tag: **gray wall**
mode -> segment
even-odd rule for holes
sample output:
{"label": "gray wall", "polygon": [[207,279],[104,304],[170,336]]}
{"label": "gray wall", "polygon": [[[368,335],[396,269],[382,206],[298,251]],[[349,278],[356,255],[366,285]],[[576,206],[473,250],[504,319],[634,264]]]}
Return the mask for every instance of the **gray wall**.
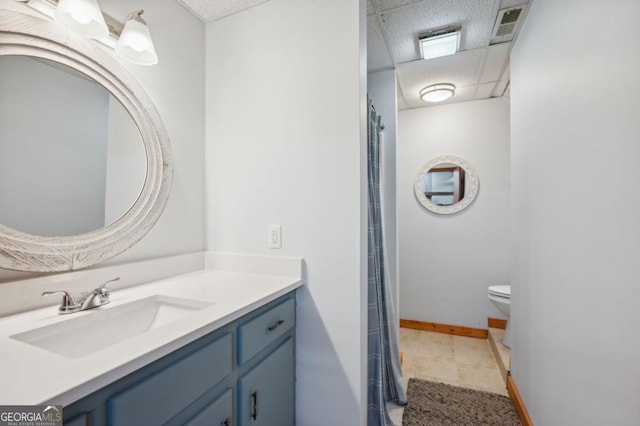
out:
{"label": "gray wall", "polygon": [[640,421],[640,343],[637,333],[640,322],[640,199],[635,194],[640,178],[640,50],[639,1],[619,0],[609,2],[569,0],[565,1],[535,0],[511,55],[513,256],[512,275],[512,374],[535,425],[639,425]]}
{"label": "gray wall", "polygon": [[[487,328],[487,317],[503,318],[502,313],[487,299],[488,286],[509,283],[509,194],[510,187],[509,148],[509,102],[505,99],[491,99],[401,111],[398,115],[398,158],[397,163],[400,290],[400,313],[402,318],[423,321],[482,328]],[[420,169],[427,161],[442,155],[457,155],[473,165],[479,175],[479,192],[472,204],[461,212],[451,215],[439,215],[426,210],[415,197],[413,185]]]}

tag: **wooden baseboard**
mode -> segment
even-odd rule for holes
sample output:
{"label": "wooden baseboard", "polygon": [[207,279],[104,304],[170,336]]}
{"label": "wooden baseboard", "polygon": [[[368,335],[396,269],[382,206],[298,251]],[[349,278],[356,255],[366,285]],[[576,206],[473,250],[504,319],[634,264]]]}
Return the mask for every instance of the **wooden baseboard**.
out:
{"label": "wooden baseboard", "polygon": [[507,321],[507,320],[491,318],[488,318],[488,327],[491,328],[506,329]]}
{"label": "wooden baseboard", "polygon": [[509,394],[511,398],[517,413],[523,426],[533,426],[533,423],[529,415],[525,405],[518,391],[512,376],[509,373],[507,376],[507,389]]}
{"label": "wooden baseboard", "polygon": [[400,327],[405,328],[449,334],[461,336],[471,337],[484,339],[488,339],[488,330],[468,327],[451,325],[403,319],[400,319]]}

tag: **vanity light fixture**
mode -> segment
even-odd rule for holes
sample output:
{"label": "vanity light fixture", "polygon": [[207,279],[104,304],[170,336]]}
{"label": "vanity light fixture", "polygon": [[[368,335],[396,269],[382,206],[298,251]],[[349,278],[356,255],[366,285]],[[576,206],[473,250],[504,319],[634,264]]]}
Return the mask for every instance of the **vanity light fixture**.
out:
{"label": "vanity light fixture", "polygon": [[455,93],[456,86],[450,83],[439,83],[437,84],[429,85],[421,90],[419,94],[422,101],[427,102],[435,103],[436,102],[441,102],[452,97]]}
{"label": "vanity light fixture", "polygon": [[88,38],[99,39],[108,37],[109,30],[106,24],[99,6],[97,0],[59,0],[55,13],[55,21]]}
{"label": "vanity light fixture", "polygon": [[123,57],[129,61],[141,65],[155,65],[159,61],[147,24],[142,18],[142,10],[135,11],[128,16],[124,24],[106,14],[102,13],[97,0],[16,0],[22,3],[75,32],[86,37],[91,38],[115,50]]}
{"label": "vanity light fixture", "polygon": [[115,48],[116,52],[128,60],[136,64],[148,66],[157,64],[158,58],[151,36],[150,32],[144,19],[141,16],[144,10],[140,10],[130,14],[125,21],[124,27]]}
{"label": "vanity light fixture", "polygon": [[424,60],[455,54],[459,48],[461,29],[460,27],[448,27],[428,32],[420,35],[418,39],[421,55]]}

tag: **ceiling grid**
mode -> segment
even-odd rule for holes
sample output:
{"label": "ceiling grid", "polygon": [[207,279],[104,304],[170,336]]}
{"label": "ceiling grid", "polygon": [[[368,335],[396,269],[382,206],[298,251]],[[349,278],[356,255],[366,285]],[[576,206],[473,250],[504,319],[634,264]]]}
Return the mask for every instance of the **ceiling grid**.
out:
{"label": "ceiling grid", "polygon": [[[368,71],[373,72],[391,69],[396,69],[398,81],[398,109],[418,108],[433,105],[424,103],[419,96],[419,91],[428,85],[447,82],[456,85],[456,95],[445,102],[449,103],[488,98],[503,95],[509,79],[508,64],[512,42],[490,45],[491,37],[496,18],[500,9],[527,4],[527,0],[368,0]],[[417,41],[419,34],[448,26],[462,26],[460,48],[458,54],[426,61],[421,59]]]}
{"label": "ceiling grid", "polygon": [[[509,55],[513,41],[490,45],[491,37],[498,12],[502,9],[527,4],[528,0],[367,0],[367,67],[369,72],[396,69],[398,84],[398,110],[431,106],[419,98],[419,91],[429,85],[439,83],[453,83],[456,87],[456,95],[444,102],[450,103],[508,95],[509,69]],[[426,61],[421,59],[417,41],[419,34],[452,25],[462,27],[459,52],[455,54]],[[204,22],[212,22],[264,3],[270,0],[177,0]]]}

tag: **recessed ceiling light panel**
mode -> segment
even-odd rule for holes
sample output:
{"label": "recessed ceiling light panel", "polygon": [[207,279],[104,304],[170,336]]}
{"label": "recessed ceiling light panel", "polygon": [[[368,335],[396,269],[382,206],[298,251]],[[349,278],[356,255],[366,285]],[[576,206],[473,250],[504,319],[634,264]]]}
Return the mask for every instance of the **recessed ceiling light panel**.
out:
{"label": "recessed ceiling light panel", "polygon": [[426,60],[454,54],[458,51],[460,40],[460,28],[451,30],[434,32],[420,36],[419,39],[419,44],[422,58]]}

